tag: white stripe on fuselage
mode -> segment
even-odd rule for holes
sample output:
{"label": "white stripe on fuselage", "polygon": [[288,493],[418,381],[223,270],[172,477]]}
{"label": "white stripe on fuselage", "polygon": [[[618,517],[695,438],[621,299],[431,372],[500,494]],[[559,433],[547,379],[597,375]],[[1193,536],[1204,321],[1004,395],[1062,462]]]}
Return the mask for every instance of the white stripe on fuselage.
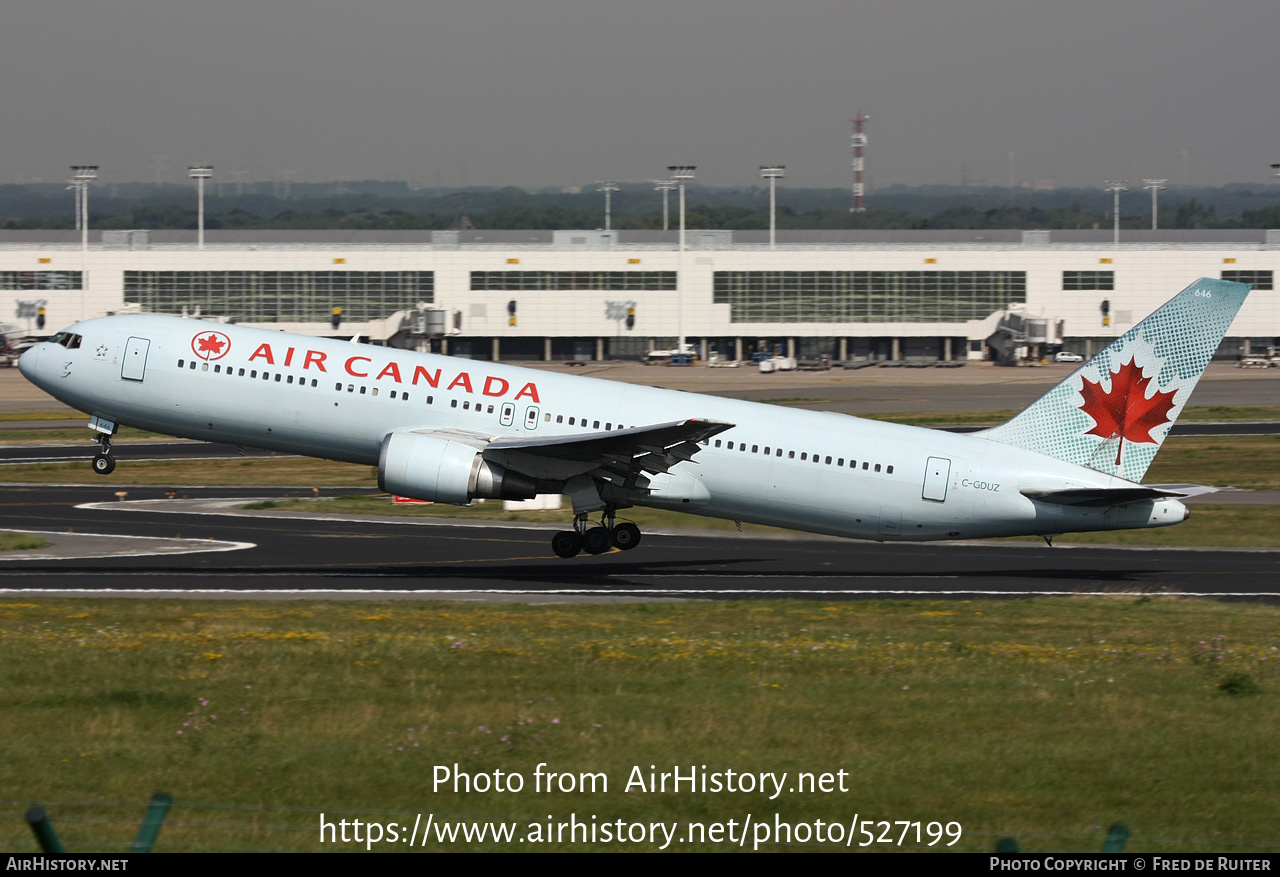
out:
{"label": "white stripe on fuselage", "polygon": [[[692,418],[735,423],[677,468],[702,481],[711,500],[690,512],[834,535],[879,539],[934,539],[1104,528],[1107,509],[1074,509],[1035,503],[1018,493],[1021,488],[1117,487],[1128,482],[982,438],[782,407],[417,352],[157,315],[131,315],[93,319],[67,329],[84,337],[78,351],[44,343],[32,379],[52,395],[81,410],[122,424],[184,437],[246,445],[376,466],[381,438],[396,429],[457,429],[493,436],[573,435]],[[130,336],[150,340],[142,382],[121,379],[121,362]],[[950,467],[942,502],[923,498],[925,469],[930,457],[945,458]],[[230,348],[197,350],[196,337],[213,334]],[[503,422],[504,406],[513,406],[509,424]]]}

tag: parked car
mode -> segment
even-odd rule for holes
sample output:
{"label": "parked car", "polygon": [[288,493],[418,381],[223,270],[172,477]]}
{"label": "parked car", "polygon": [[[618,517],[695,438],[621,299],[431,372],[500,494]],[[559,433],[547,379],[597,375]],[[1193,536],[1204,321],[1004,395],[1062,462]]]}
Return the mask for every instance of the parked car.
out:
{"label": "parked car", "polygon": [[668,366],[692,366],[694,362],[694,355],[690,353],[672,353],[668,361]]}
{"label": "parked car", "polygon": [[1053,356],[1056,363],[1079,363],[1084,361],[1084,357],[1080,354],[1068,351],[1060,351]]}

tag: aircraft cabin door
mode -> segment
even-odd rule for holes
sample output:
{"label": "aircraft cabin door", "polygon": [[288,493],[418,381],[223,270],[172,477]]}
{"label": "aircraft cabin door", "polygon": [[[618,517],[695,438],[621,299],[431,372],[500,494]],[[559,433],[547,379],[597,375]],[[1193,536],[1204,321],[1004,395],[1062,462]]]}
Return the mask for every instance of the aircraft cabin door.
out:
{"label": "aircraft cabin door", "polygon": [[942,503],[946,498],[951,465],[950,459],[938,457],[930,457],[927,462],[922,495],[923,499]]}
{"label": "aircraft cabin door", "polygon": [[500,416],[500,424],[503,426],[511,426],[514,419],[515,405],[511,403],[504,403],[501,409]]}
{"label": "aircraft cabin door", "polygon": [[526,410],[525,415],[524,428],[527,430],[533,430],[537,428],[539,420],[539,408],[536,406],[529,406]]}
{"label": "aircraft cabin door", "polygon": [[149,349],[149,339],[136,337],[129,337],[126,344],[121,370],[121,379],[141,382],[144,378],[146,362]]}

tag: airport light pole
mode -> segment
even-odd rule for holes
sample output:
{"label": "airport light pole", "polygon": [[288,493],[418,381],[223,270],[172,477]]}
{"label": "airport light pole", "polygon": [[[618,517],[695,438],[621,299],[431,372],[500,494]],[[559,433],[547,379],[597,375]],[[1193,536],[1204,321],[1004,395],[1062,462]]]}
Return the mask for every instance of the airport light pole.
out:
{"label": "airport light pole", "polygon": [[685,342],[683,304],[684,274],[683,270],[685,246],[686,209],[685,188],[687,182],[695,179],[696,166],[668,166],[670,180],[677,184],[679,189],[679,203],[680,221],[677,275],[678,342],[677,353],[684,353]]}
{"label": "airport light pole", "polygon": [[604,230],[608,232],[611,228],[611,194],[619,190],[618,184],[614,181],[597,181],[597,185],[600,187],[597,191],[605,193],[605,221]]}
{"label": "airport light pole", "polygon": [[211,177],[213,166],[207,164],[189,165],[189,176],[197,181],[198,199],[198,230],[197,243],[198,249],[204,249],[204,182]]}
{"label": "airport light pole", "polygon": [[676,187],[676,183],[672,180],[663,180],[659,181],[655,181],[655,190],[661,191],[663,196],[663,231],[669,230],[669,192]]}
{"label": "airport light pole", "polygon": [[1152,230],[1157,230],[1158,226],[1158,191],[1166,189],[1167,179],[1144,179],[1143,183],[1143,187],[1151,190],[1152,204]]}
{"label": "airport light pole", "polygon": [[1114,235],[1113,242],[1118,247],[1120,235],[1119,198],[1121,193],[1129,190],[1126,180],[1121,180],[1111,181],[1106,181],[1105,191],[1110,191],[1114,193],[1114,206],[1113,210],[1114,230]]}
{"label": "airport light pole", "polygon": [[87,274],[88,214],[87,203],[89,182],[97,178],[99,166],[71,166],[72,176],[71,185],[77,192],[78,214],[80,218],[79,226],[81,233],[81,293],[80,320],[85,318]]}
{"label": "airport light pole", "polygon": [[82,250],[87,250],[87,230],[88,225],[87,196],[89,183],[98,177],[99,166],[70,166],[73,175],[69,186],[77,191],[77,214],[79,219],[77,226],[82,234]]}
{"label": "airport light pole", "polygon": [[776,180],[785,177],[785,166],[779,165],[771,165],[769,166],[760,166],[760,174],[762,178],[769,180],[770,190],[770,249],[776,249]]}

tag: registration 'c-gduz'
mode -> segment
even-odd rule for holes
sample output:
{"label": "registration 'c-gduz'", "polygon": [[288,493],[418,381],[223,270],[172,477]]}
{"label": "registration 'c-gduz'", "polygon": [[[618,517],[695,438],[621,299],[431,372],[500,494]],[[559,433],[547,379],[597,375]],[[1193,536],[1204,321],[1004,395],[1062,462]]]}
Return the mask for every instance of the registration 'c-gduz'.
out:
{"label": "registration 'c-gduz'", "polygon": [[525,499],[540,494],[567,494],[573,502],[574,526],[553,536],[552,549],[562,557],[636,547],[641,530],[615,517],[622,508],[648,506],[837,536],[876,540],[927,540],[1033,535],[1167,526],[1189,516],[1179,498],[1208,490],[1189,485],[1141,485],[1141,480],[1250,290],[1247,285],[1202,278],[1180,293],[1012,419],[992,429],[966,435],[434,355],[160,315],[118,315],[84,321],[27,350],[18,362],[24,376],[56,398],[88,414],[100,446],[92,467],[104,476],[114,469],[110,437],[123,425],[179,436],[377,466],[381,489],[421,500],[460,504],[476,499]]}

